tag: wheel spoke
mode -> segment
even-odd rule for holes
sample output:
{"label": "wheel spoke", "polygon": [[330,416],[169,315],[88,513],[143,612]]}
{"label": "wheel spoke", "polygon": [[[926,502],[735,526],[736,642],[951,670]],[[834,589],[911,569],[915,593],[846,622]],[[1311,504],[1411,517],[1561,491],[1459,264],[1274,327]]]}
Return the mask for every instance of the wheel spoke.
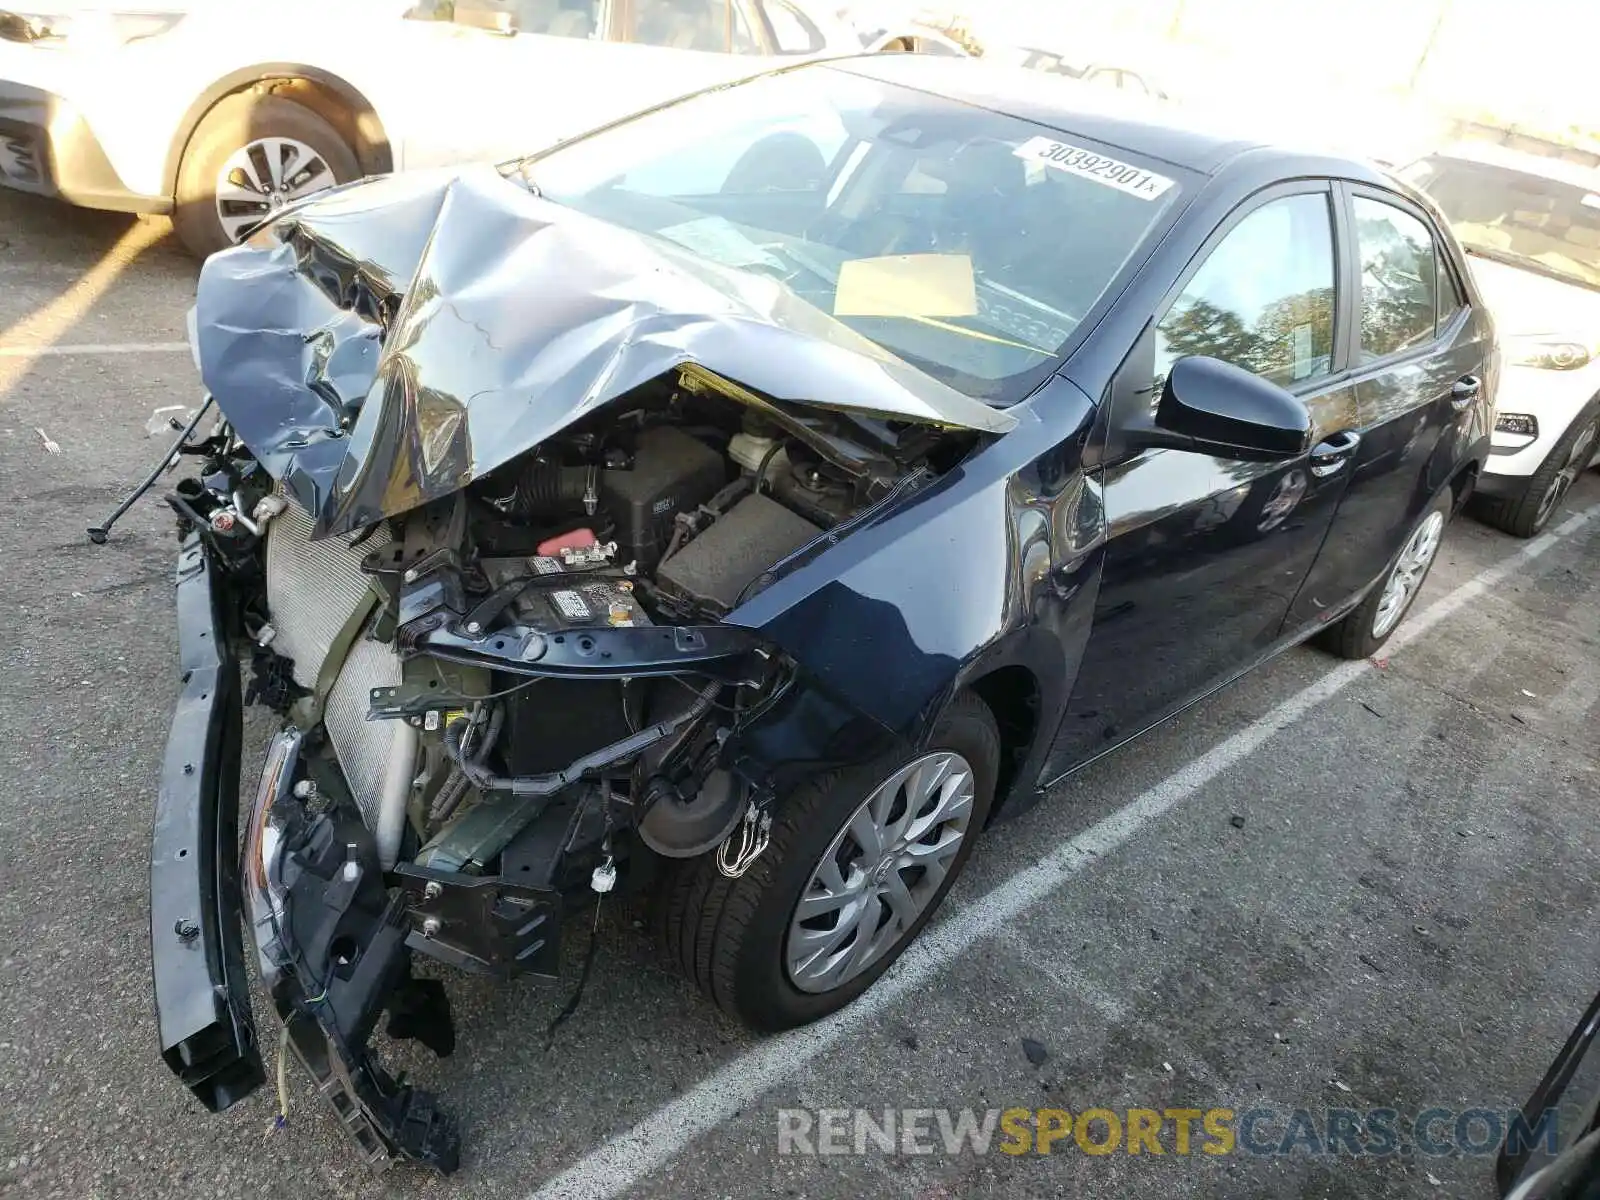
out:
{"label": "wheel spoke", "polygon": [[877,939],[878,926],[882,918],[884,905],[882,899],[876,895],[870,895],[862,906],[861,913],[856,925],[856,934],[845,963],[845,978],[853,977],[866,967],[871,960]]}
{"label": "wheel spoke", "polygon": [[934,843],[914,842],[901,851],[900,860],[903,867],[918,866],[925,868],[930,876],[937,872],[941,880],[949,862],[959,850],[964,838],[964,831],[946,829]]}
{"label": "wheel spoke", "polygon": [[836,892],[826,891],[814,891],[806,895],[800,902],[796,909],[795,920],[802,922],[811,920],[843,908],[857,898],[855,894],[840,890]]}
{"label": "wheel spoke", "polygon": [[287,194],[290,198],[299,198],[334,186],[337,181],[330,170],[318,160],[315,168],[305,181],[294,186]]}
{"label": "wheel spoke", "polygon": [[215,194],[218,203],[227,202],[251,206],[256,209],[263,210],[267,207],[266,201],[259,192],[238,185],[230,178],[218,186]]}
{"label": "wheel spoke", "polygon": [[[820,886],[830,892],[844,892],[849,885],[837,861],[836,849],[830,847],[830,852],[825,855],[812,880],[811,887]],[[853,870],[852,875],[856,874]]]}
{"label": "wheel spoke", "polygon": [[967,772],[951,774],[946,780],[935,805],[925,816],[919,818],[908,827],[902,836],[902,841],[911,844],[919,842],[932,830],[943,824],[958,822],[963,830],[970,812],[973,798],[971,779]]}
{"label": "wheel spoke", "polygon": [[791,976],[798,981],[815,981],[823,979],[836,972],[849,955],[838,953],[853,933],[859,929],[862,910],[867,906],[860,904],[841,912],[839,921],[831,928],[820,930],[800,928],[792,931],[789,941],[789,968]]}
{"label": "wheel spoke", "polygon": [[863,852],[868,863],[874,864],[882,858],[884,850],[884,841],[879,822],[874,819],[870,805],[857,810],[849,824],[849,834]]}
{"label": "wheel spoke", "polygon": [[233,213],[219,213],[219,220],[230,241],[237,242],[249,228],[260,222],[268,210],[264,206],[257,211],[243,214]]}
{"label": "wheel spoke", "polygon": [[885,881],[882,894],[901,930],[908,929],[916,920],[920,914],[921,905],[913,896],[899,869],[891,870]]}

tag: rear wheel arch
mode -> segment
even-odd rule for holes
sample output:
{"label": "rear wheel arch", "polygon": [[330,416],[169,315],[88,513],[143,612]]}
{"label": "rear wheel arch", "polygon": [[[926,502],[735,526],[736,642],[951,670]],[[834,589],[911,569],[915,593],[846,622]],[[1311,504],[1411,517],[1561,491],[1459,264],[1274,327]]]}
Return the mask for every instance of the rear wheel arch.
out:
{"label": "rear wheel arch", "polygon": [[230,97],[247,93],[276,94],[302,105],[324,119],[340,134],[353,151],[364,174],[386,173],[395,169],[393,148],[375,108],[359,90],[337,75],[313,67],[290,63],[265,63],[236,71],[215,82],[192,103],[171,140],[163,172],[167,197],[176,196],[178,173],[195,132],[214,107]]}

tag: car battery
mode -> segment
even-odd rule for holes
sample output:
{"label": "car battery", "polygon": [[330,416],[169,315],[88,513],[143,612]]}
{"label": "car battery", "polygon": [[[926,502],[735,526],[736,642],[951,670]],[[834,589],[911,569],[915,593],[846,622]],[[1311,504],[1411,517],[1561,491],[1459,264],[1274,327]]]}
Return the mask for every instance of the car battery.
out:
{"label": "car battery", "polygon": [[652,623],[634,595],[632,579],[617,577],[598,554],[591,555],[600,561],[575,566],[553,556],[535,556],[483,560],[482,567],[491,587],[498,588],[522,577],[529,584],[520,592],[508,610],[518,622],[543,632],[557,632],[573,628],[598,627],[628,627]]}

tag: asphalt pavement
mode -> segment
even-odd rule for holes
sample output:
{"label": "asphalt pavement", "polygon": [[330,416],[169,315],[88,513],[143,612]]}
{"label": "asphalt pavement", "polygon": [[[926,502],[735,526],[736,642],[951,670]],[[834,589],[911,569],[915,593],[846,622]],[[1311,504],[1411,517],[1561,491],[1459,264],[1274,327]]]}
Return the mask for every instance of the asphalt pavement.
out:
{"label": "asphalt pavement", "polygon": [[[161,449],[145,430],[155,409],[197,400],[197,378],[181,343],[195,269],[157,223],[83,212],[0,193],[0,903],[0,1193],[21,1196],[604,1196],[987,1197],[1152,1194],[1204,1197],[1490,1197],[1491,1156],[1477,1153],[1356,1155],[1301,1143],[1273,1154],[1298,1108],[1326,1135],[1330,1110],[1455,1113],[1519,1105],[1600,983],[1595,804],[1600,780],[1600,475],[1582,480],[1556,533],[1530,545],[1458,520],[1400,644],[1383,663],[1350,666],[1300,648],[1077,776],[1037,808],[989,833],[926,939],[858,1005],[819,1027],[765,1040],[729,1024],[662,966],[621,907],[602,913],[597,962],[586,1000],[546,1050],[545,1028],[572,984],[447,978],[457,1011],[459,1051],[438,1061],[413,1044],[382,1047],[388,1061],[443,1096],[466,1133],[462,1170],[448,1180],[402,1165],[378,1175],[358,1163],[330,1116],[292,1070],[288,1126],[274,1133],[271,1087],[223,1115],[206,1114],[160,1063],[152,1018],[146,907],[148,824],[176,680],[171,598],[172,522],[154,502],[136,507],[104,548],[83,535]],[[1107,1111],[1123,1124],[1130,1109],[1232,1110],[1232,1153],[1177,1149],[1168,1125],[1162,1151],[1089,1153],[1068,1133],[1048,1153],[946,1151],[936,1133],[894,1154],[854,1140],[857,1107],[881,1124],[885,1109]],[[1246,1148],[1239,1123],[1248,1110],[1262,1113]],[[1087,1145],[1106,1144],[1111,1123],[1098,1117]],[[573,969],[588,939],[578,931],[566,948]],[[811,1138],[779,1143],[808,1119]]]}

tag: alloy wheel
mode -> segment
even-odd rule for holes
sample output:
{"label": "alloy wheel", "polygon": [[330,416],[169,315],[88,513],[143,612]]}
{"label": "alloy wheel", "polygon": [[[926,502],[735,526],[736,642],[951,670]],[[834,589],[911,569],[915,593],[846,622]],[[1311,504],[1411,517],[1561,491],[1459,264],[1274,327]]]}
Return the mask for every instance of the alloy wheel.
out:
{"label": "alloy wheel", "polygon": [[790,981],[803,992],[829,992],[851,981],[895,948],[935,900],[969,831],[975,796],[974,772],[966,759],[952,751],[938,751],[920,757],[899,768],[863,801],[833,839],[815,867],[793,915],[785,946],[785,962]]}
{"label": "alloy wheel", "polygon": [[280,210],[287,202],[333,186],[338,180],[321,155],[308,144],[291,138],[265,137],[246,144],[229,156],[218,173],[215,190],[215,200],[220,224],[231,242],[238,242],[249,228]]}
{"label": "alloy wheel", "polygon": [[1586,467],[1593,450],[1597,433],[1600,429],[1600,422],[1593,422],[1577,436],[1565,463],[1550,482],[1541,498],[1534,528],[1542,528],[1558,508],[1579,476]]}
{"label": "alloy wheel", "polygon": [[1383,638],[1393,629],[1403,615],[1420,586],[1438,550],[1445,525],[1444,513],[1433,511],[1411,535],[1384,585],[1384,589],[1374,617],[1372,633],[1375,638]]}

